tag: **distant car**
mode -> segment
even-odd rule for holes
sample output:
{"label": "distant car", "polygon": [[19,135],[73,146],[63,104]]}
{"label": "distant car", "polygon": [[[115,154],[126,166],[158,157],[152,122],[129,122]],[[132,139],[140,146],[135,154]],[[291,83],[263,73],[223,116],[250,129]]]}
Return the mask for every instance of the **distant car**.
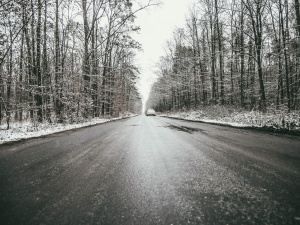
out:
{"label": "distant car", "polygon": [[151,116],[149,115],[156,116],[156,113],[154,109],[148,109],[146,112],[146,116]]}

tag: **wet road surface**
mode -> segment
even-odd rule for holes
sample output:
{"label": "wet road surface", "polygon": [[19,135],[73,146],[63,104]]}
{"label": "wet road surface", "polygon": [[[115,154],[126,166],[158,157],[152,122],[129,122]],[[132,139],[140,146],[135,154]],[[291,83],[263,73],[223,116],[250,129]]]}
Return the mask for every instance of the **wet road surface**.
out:
{"label": "wet road surface", "polygon": [[268,134],[260,132],[207,124],[190,122],[159,117],[139,116],[132,118],[108,123],[13,144],[0,146],[0,224],[7,224],[300,224],[300,138]]}

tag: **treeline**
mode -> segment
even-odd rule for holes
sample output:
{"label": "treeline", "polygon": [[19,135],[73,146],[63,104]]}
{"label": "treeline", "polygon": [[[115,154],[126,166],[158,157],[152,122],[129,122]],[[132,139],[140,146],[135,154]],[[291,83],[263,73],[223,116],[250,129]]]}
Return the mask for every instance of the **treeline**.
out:
{"label": "treeline", "polygon": [[150,5],[141,5],[137,8],[128,0],[2,0],[0,4],[0,122],[6,121],[8,125],[11,120],[25,120],[30,119],[40,122],[46,120],[53,122],[75,121],[81,118],[96,117],[117,116],[127,111],[133,112],[140,111],[141,101],[134,83],[139,70],[134,65],[134,51],[140,48],[139,43],[132,39],[131,34],[141,29],[134,24],[135,13]]}
{"label": "treeline", "polygon": [[190,11],[184,28],[175,29],[173,39],[166,44],[166,55],[161,58],[159,65],[159,80],[153,85],[148,104],[149,107],[153,107],[158,111],[175,111],[185,109],[193,109],[210,105],[225,105],[243,108],[247,110],[259,110],[263,112],[270,110],[279,110],[287,112],[300,109],[300,15],[299,0],[232,0],[228,1],[218,0],[200,0]]}

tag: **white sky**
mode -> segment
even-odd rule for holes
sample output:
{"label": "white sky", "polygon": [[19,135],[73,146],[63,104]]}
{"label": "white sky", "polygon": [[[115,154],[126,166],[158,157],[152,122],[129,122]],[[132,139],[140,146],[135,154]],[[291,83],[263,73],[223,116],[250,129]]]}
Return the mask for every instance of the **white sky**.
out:
{"label": "white sky", "polygon": [[135,39],[142,44],[143,51],[137,53],[136,62],[140,69],[141,77],[138,83],[138,88],[142,96],[144,104],[148,97],[151,85],[156,79],[155,70],[155,65],[158,61],[160,57],[164,55],[164,47],[168,40],[172,39],[174,29],[177,27],[184,27],[187,13],[189,8],[196,0],[162,0],[162,5],[138,12],[136,16],[135,24],[141,27],[139,34],[134,36]]}

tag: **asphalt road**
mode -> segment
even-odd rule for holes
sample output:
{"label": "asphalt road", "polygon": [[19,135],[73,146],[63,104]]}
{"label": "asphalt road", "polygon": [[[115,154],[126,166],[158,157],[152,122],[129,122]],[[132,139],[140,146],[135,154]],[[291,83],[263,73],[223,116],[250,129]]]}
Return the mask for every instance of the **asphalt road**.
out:
{"label": "asphalt road", "polygon": [[132,118],[108,123],[13,144],[0,146],[0,224],[7,224],[178,224],[300,224],[300,137],[283,136],[221,126],[175,120],[167,118],[139,116]]}

